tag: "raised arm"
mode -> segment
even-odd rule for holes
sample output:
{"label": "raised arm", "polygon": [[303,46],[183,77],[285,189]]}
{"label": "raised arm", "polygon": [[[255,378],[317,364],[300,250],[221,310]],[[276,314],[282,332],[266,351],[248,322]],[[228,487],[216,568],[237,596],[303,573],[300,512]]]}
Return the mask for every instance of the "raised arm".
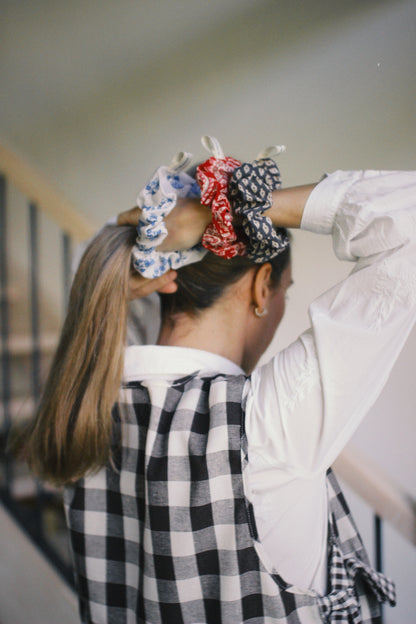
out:
{"label": "raised arm", "polygon": [[285,189],[280,189],[273,192],[273,205],[265,214],[271,219],[274,226],[290,228],[300,228],[303,214],[307,200],[317,184],[311,184],[292,187]]}
{"label": "raised arm", "polygon": [[262,418],[264,414],[272,415],[268,437],[275,442],[272,455],[294,470],[312,472],[325,470],[340,452],[381,391],[416,319],[416,172],[353,172],[337,172],[329,176],[310,193],[302,218],[301,227],[315,233],[331,235],[335,252],[338,258],[355,262],[351,274],[312,303],[309,309],[311,328],[292,345],[276,356],[271,363],[253,373],[252,380],[254,408],[250,413]]}
{"label": "raised arm", "polygon": [[[158,248],[162,251],[170,251],[190,248],[199,242],[206,227],[211,222],[211,212],[209,207],[201,205],[197,199],[191,198],[187,199],[179,199],[175,208],[166,218],[166,224],[168,231],[167,237]],[[303,212],[307,201],[316,184],[311,184],[273,191],[273,205],[266,213],[276,227],[300,228]],[[136,207],[118,214],[117,221],[118,225],[137,225],[141,212],[140,208]]]}
{"label": "raised arm", "polygon": [[[206,227],[211,222],[211,213],[209,208],[200,204],[199,200],[194,198],[188,198],[184,199],[178,199],[174,210],[166,216],[165,223],[168,231],[168,235],[158,247],[159,251],[172,251],[189,249],[201,241],[202,235]],[[130,210],[120,213],[117,218],[118,225],[132,225],[137,226],[141,213],[141,208],[135,207]]]}

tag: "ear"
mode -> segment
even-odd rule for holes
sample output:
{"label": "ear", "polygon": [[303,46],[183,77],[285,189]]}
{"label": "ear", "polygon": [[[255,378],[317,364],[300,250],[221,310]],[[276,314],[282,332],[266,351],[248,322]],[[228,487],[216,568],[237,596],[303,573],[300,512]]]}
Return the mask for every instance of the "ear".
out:
{"label": "ear", "polygon": [[271,263],[265,263],[259,267],[253,279],[252,286],[252,299],[254,306],[260,309],[266,308],[270,287],[269,287],[272,270]]}

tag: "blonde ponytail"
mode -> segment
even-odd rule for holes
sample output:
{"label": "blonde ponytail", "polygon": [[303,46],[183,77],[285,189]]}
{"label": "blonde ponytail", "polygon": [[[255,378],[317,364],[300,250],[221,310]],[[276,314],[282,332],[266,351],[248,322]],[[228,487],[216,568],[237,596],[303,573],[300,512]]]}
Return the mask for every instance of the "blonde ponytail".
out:
{"label": "blonde ponytail", "polygon": [[127,315],[128,292],[132,247],[136,236],[134,228],[121,226],[107,226],[93,239],[83,256],[72,286],[68,312],[35,420],[31,428],[27,447],[28,461],[33,471],[41,478],[57,484],[66,484],[102,467],[109,460],[112,424],[112,410],[117,398],[123,370]]}

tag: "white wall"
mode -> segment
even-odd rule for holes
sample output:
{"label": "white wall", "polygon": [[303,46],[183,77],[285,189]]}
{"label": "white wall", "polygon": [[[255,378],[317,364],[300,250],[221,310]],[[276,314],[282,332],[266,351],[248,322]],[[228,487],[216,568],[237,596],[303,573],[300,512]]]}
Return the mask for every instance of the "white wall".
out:
{"label": "white wall", "polygon": [[[180,149],[190,150],[199,160],[205,156],[198,140],[203,133],[217,135],[227,153],[250,160],[265,144],[285,143],[288,151],[279,160],[285,185],[314,181],[324,172],[340,168],[415,168],[416,93],[415,80],[416,36],[416,5],[413,0],[390,2],[379,0],[319,0],[307,3],[296,0],[232,0],[122,1],[73,0],[69,3],[44,0],[30,3],[1,2],[2,17],[0,81],[2,92],[0,135],[24,153],[97,223],[134,203],[136,194],[150,172]],[[416,336],[414,332],[386,389],[353,441],[415,495],[415,422],[416,392],[413,381]],[[275,344],[283,347],[307,326],[307,305],[310,299],[345,274],[349,267],[334,261],[328,240],[297,232],[294,247],[294,285],[287,317]],[[416,552],[389,533],[386,560],[387,571],[398,579],[400,605],[388,614],[387,621],[403,624],[414,622],[416,598],[411,579],[416,570]],[[359,503],[354,502],[366,533],[367,518]]]}

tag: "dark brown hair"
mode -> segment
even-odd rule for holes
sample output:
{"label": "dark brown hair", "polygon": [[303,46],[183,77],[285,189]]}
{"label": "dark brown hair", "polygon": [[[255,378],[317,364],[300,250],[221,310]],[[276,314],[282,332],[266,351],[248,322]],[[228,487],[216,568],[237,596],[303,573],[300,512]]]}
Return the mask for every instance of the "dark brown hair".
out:
{"label": "dark brown hair", "polygon": [[[257,265],[246,257],[238,256],[231,259],[225,259],[212,253],[208,252],[200,262],[188,265],[179,269],[176,281],[178,288],[175,293],[166,295],[160,294],[162,318],[164,321],[175,314],[182,312],[192,315],[196,315],[201,311],[211,307],[222,294],[226,288],[236,282],[248,271]],[[271,280],[274,287],[280,283],[282,273],[289,263],[290,259],[290,245],[282,253],[269,261],[272,267]]]}

